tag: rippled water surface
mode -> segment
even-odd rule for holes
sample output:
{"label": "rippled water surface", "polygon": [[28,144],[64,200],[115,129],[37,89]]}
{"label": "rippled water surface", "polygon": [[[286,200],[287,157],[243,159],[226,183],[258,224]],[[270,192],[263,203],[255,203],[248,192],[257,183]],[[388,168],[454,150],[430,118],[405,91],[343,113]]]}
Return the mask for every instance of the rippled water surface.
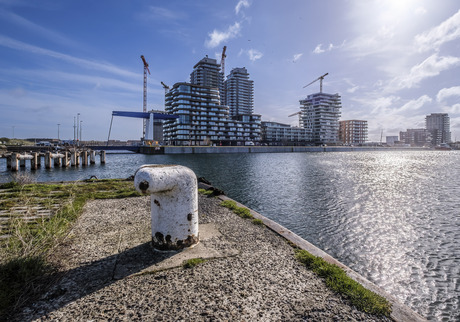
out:
{"label": "rippled water surface", "polygon": [[[150,163],[182,164],[194,170],[198,176],[204,176],[228,195],[281,224],[327,252],[398,298],[429,319],[459,321],[460,271],[460,151],[375,151],[368,152],[196,155],[167,155],[151,156],[135,154],[107,154],[107,165],[97,165],[76,169],[42,169],[32,173],[40,181],[78,180],[95,175],[99,178],[125,178],[131,176],[140,165]],[[0,162],[0,182],[9,180],[10,176],[3,158]],[[27,170],[18,173],[31,173]]]}

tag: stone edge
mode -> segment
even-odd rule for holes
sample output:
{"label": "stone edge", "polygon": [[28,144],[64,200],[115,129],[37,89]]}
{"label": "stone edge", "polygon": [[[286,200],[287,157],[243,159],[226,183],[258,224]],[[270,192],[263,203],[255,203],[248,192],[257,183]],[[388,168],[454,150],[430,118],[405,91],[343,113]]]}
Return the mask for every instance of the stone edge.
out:
{"label": "stone edge", "polygon": [[301,249],[305,250],[314,255],[320,257],[329,263],[334,264],[342,268],[347,274],[351,278],[373,292],[387,299],[392,304],[392,312],[390,316],[394,321],[428,321],[409,307],[401,302],[396,298],[350,268],[337,260],[325,252],[284,227],[270,219],[234,200],[224,195],[219,195],[218,198],[223,201],[228,200],[234,201],[239,207],[244,207],[249,209],[254,218],[262,220],[264,225],[284,238],[297,246]]}

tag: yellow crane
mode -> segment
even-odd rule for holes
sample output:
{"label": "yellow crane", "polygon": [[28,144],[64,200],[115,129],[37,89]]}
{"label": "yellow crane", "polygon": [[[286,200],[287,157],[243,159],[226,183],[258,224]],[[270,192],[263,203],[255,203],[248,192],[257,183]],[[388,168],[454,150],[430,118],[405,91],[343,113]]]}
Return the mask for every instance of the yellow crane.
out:
{"label": "yellow crane", "polygon": [[324,77],[328,75],[328,73],[325,74],[319,77],[313,81],[303,87],[304,88],[305,88],[310,85],[314,83],[319,80],[320,80],[320,93],[322,93],[322,84]]}

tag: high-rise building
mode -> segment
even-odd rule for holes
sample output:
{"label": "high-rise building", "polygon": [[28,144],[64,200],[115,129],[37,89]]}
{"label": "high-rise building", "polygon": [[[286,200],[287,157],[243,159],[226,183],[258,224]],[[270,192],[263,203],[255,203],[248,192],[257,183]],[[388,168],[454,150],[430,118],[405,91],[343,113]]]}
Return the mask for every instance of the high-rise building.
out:
{"label": "high-rise building", "polygon": [[178,145],[243,145],[247,142],[252,142],[256,143],[260,141],[260,130],[261,116],[253,114],[249,116],[245,116],[238,120],[233,120],[228,118],[228,107],[220,104],[219,91],[215,88],[187,83],[176,83],[166,95],[166,113],[177,115],[180,117],[174,120],[166,120],[164,124],[164,140],[167,144]]}
{"label": "high-rise building", "polygon": [[[190,83],[196,85],[206,86],[216,88],[218,88],[220,93],[220,99],[223,99],[222,95],[224,92],[224,78],[221,72],[221,65],[217,63],[217,59],[208,58],[207,56],[202,59],[193,67],[194,69],[190,75]],[[221,101],[221,105],[225,105],[223,101]]]}
{"label": "high-rise building", "polygon": [[346,120],[342,121],[339,121],[339,139],[342,143],[347,144],[357,145],[365,143],[367,139],[368,132],[368,128],[367,121],[363,120]]}
{"label": "high-rise building", "polygon": [[253,81],[249,79],[249,74],[244,66],[243,68],[233,68],[227,78],[224,82],[224,92],[225,98],[224,103],[229,106],[230,115],[231,117],[244,114],[248,114],[249,115],[253,113],[254,102],[253,98],[254,88],[253,90],[254,85]]}
{"label": "high-rise building", "polygon": [[450,119],[447,113],[433,113],[426,116],[426,130],[431,133],[432,145],[436,146],[445,143],[450,143],[451,141],[450,123]]}
{"label": "high-rise building", "polygon": [[314,94],[308,95],[306,99],[300,100],[303,124],[304,124],[304,128],[308,129],[312,134],[312,141],[317,144],[337,143],[339,140],[338,136],[339,130],[339,120],[341,113],[341,98],[339,94],[329,94],[320,92]]}

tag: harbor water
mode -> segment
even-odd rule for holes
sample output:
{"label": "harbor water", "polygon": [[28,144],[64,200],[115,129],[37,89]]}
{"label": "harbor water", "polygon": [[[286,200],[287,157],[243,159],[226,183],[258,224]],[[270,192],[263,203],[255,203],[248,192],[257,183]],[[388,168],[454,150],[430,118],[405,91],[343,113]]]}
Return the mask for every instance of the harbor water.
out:
{"label": "harbor water", "polygon": [[[18,175],[28,174],[38,181],[66,181],[87,179],[92,176],[99,178],[128,178],[143,164],[179,164],[192,168],[198,177],[204,177],[229,196],[279,223],[314,244],[396,297],[422,315],[433,321],[460,321],[460,151],[401,151],[289,153],[205,154],[169,155],[107,154],[107,163],[75,168],[59,168],[18,171]],[[6,167],[6,159],[0,159],[0,182],[11,181],[13,174]]]}

